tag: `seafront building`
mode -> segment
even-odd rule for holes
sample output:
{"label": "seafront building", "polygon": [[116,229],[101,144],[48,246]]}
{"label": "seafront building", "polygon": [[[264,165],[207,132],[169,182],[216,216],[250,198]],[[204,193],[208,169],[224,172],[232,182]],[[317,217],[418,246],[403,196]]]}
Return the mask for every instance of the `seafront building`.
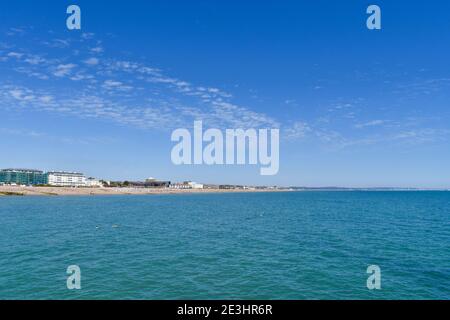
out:
{"label": "seafront building", "polygon": [[47,173],[48,177],[48,184],[53,186],[74,187],[81,187],[86,186],[86,178],[83,173],[71,172],[59,171],[55,171],[53,172],[49,172]]}
{"label": "seafront building", "polygon": [[196,182],[190,181],[188,181],[187,184],[193,189],[203,189],[204,187],[204,185]]}
{"label": "seafront building", "polygon": [[45,173],[41,170],[27,169],[17,169],[9,168],[9,169],[0,169],[0,184],[33,186],[34,185],[47,185],[54,186],[73,187],[96,186],[101,186],[101,183],[97,180],[91,177],[88,181],[85,177],[84,174],[75,172],[53,171]]}
{"label": "seafront building", "polygon": [[202,184],[191,181],[185,181],[182,183],[177,183],[173,184],[169,181],[159,180],[152,177],[148,178],[143,181],[120,181],[116,182],[112,181],[105,181],[90,177],[87,179],[83,173],[63,171],[54,171],[44,172],[40,170],[26,169],[0,169],[0,185],[6,185],[37,186],[35,185],[62,187],[88,187],[92,188],[103,187],[117,187],[146,188],[161,188],[184,189],[202,189],[206,187]]}
{"label": "seafront building", "polygon": [[170,186],[171,182],[171,181],[158,180],[158,179],[151,177],[146,179],[145,180],[145,186],[148,187],[162,187],[167,188]]}
{"label": "seafront building", "polygon": [[185,181],[182,183],[175,183],[170,185],[170,188],[175,189],[203,189],[205,185],[190,181]]}
{"label": "seafront building", "polygon": [[47,175],[43,171],[31,169],[14,169],[10,168],[8,169],[4,169],[0,170],[0,184],[23,185],[43,185],[47,184]]}
{"label": "seafront building", "polygon": [[146,181],[121,181],[111,182],[110,181],[109,186],[123,187],[142,188],[167,188],[171,185],[171,181],[161,181],[154,178],[148,178],[144,180]]}
{"label": "seafront building", "polygon": [[103,185],[102,181],[99,180],[95,178],[91,177],[90,177],[86,179],[86,186],[89,187],[102,187]]}

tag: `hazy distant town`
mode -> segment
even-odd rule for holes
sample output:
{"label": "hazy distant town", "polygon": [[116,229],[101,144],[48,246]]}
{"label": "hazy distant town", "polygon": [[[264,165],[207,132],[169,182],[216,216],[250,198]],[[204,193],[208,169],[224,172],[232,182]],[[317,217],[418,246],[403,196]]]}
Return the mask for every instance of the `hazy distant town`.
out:
{"label": "hazy distant town", "polygon": [[263,189],[275,189],[280,188],[275,186],[253,186],[239,185],[217,184],[206,184],[189,181],[175,182],[163,180],[159,180],[153,177],[147,178],[141,181],[133,181],[129,180],[121,181],[112,181],[90,177],[86,177],[85,174],[79,172],[59,171],[51,171],[45,172],[41,170],[28,169],[9,168],[0,170],[0,185],[6,186],[39,187],[94,188],[148,188],[191,189],[220,189],[227,190],[236,189],[240,190]]}
{"label": "hazy distant town", "polygon": [[165,193],[202,192],[211,192],[218,191],[222,192],[245,191],[398,191],[439,190],[450,191],[446,189],[403,188],[389,187],[379,187],[361,188],[339,187],[332,186],[324,187],[286,186],[264,186],[221,184],[214,184],[200,183],[193,181],[186,181],[174,182],[166,180],[161,180],[151,177],[138,181],[129,180],[119,181],[113,181],[91,177],[79,172],[59,171],[51,171],[45,172],[41,170],[12,168],[0,169],[0,195],[32,195],[37,194],[54,195],[89,194],[93,195],[108,194],[142,194]]}

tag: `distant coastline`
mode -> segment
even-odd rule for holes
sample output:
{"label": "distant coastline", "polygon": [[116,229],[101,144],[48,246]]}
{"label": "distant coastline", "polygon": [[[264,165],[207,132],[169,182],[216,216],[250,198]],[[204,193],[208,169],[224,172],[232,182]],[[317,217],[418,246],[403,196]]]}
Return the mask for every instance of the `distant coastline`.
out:
{"label": "distant coastline", "polygon": [[13,186],[0,186],[0,197],[3,196],[82,196],[123,195],[144,195],[181,194],[192,194],[221,193],[263,192],[287,192],[293,190],[285,189],[206,189],[183,189],[161,188],[129,188],[123,187],[119,188],[114,187],[110,188],[96,188],[80,187],[76,188],[66,187],[47,187]]}
{"label": "distant coastline", "polygon": [[313,187],[290,187],[268,188],[234,188],[224,189],[220,188],[192,189],[156,188],[120,187],[104,187],[100,188],[78,187],[49,187],[27,186],[16,186],[2,185],[0,188],[0,197],[5,196],[91,196],[114,195],[152,195],[175,194],[198,194],[221,193],[240,193],[295,192],[333,191],[339,192],[364,191],[380,192],[385,191],[450,191],[446,189],[401,188],[350,188],[328,187],[321,188]]}

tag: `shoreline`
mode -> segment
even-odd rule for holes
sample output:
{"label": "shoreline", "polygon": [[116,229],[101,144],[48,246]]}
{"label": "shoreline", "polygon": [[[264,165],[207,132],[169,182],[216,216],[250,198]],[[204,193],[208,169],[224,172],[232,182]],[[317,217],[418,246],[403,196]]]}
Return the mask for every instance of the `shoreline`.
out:
{"label": "shoreline", "polygon": [[64,187],[33,187],[11,186],[0,186],[0,197],[7,196],[92,196],[115,195],[153,195],[176,194],[198,194],[221,193],[249,193],[272,192],[290,192],[290,190],[270,189],[191,189],[149,188],[120,188],[116,187],[110,188],[94,188],[82,187],[78,188]]}
{"label": "shoreline", "polygon": [[325,189],[290,189],[286,188],[274,189],[220,189],[216,188],[212,189],[181,189],[159,188],[144,188],[122,187],[80,187],[76,188],[72,187],[44,187],[18,186],[0,185],[0,198],[12,196],[87,196],[142,195],[160,195],[183,194],[209,194],[232,193],[267,193],[290,192],[421,192],[425,191],[450,192],[450,189]]}

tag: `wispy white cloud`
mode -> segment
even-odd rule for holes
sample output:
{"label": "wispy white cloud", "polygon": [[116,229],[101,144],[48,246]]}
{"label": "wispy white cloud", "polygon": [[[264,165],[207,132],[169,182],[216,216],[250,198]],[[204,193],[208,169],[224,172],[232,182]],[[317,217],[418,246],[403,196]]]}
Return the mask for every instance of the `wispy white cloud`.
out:
{"label": "wispy white cloud", "polygon": [[33,137],[33,138],[45,136],[45,134],[31,130],[26,130],[14,128],[0,128],[0,133],[1,131],[2,135],[14,135],[28,137]]}
{"label": "wispy white cloud", "polygon": [[309,126],[306,122],[300,121],[296,121],[291,125],[286,128],[283,133],[284,133],[284,137],[288,139],[293,139],[295,140],[303,138],[309,133],[313,130]]}
{"label": "wispy white cloud", "polygon": [[102,53],[104,50],[101,46],[97,46],[90,49],[90,51],[94,53]]}
{"label": "wispy white cloud", "polygon": [[37,65],[44,64],[46,60],[41,57],[36,55],[29,55],[24,61],[32,65]]}
{"label": "wispy white cloud", "polygon": [[119,90],[124,91],[131,90],[134,88],[119,81],[113,80],[107,80],[103,83],[102,87],[108,90]]}
{"label": "wispy white cloud", "polygon": [[22,53],[14,52],[10,52],[6,55],[9,57],[13,58],[20,59],[22,58],[24,54]]}
{"label": "wispy white cloud", "polygon": [[44,41],[43,44],[51,48],[55,48],[64,49],[70,47],[71,43],[69,40],[61,39],[53,39],[49,41]]}
{"label": "wispy white cloud", "polygon": [[434,128],[419,128],[419,129],[404,131],[397,133],[393,134],[389,139],[396,141],[404,141],[410,144],[416,144],[431,143],[439,141],[447,141],[450,135],[450,129]]}
{"label": "wispy white cloud", "polygon": [[93,145],[114,143],[117,140],[109,137],[86,137],[82,138],[78,137],[62,136],[56,136],[50,135],[46,133],[40,132],[34,130],[2,127],[0,127],[0,133],[3,135],[13,136],[17,136],[36,139],[45,139],[45,141],[56,141],[59,143],[69,144],[71,145],[75,144],[88,145],[92,144]]}
{"label": "wispy white cloud", "polygon": [[[322,106],[323,110],[316,118],[300,119],[302,115],[286,120],[280,112],[274,117],[249,106],[237,103],[233,94],[218,87],[179,78],[151,65],[109,54],[107,45],[97,40],[95,34],[83,33],[78,38],[62,39],[56,37],[51,40],[39,41],[28,49],[5,43],[1,46],[0,59],[3,70],[19,73],[14,79],[0,76],[0,109],[30,108],[36,111],[62,114],[84,118],[95,118],[144,129],[157,129],[166,130],[182,126],[191,126],[194,120],[203,120],[206,126],[222,128],[246,128],[253,127],[280,128],[282,137],[292,140],[313,139],[321,143],[342,148],[358,145],[365,145],[385,142],[436,141],[443,137],[447,138],[448,134],[442,130],[428,130],[424,123],[393,121],[361,116],[365,102],[363,98],[347,99],[338,99]],[[403,86],[402,90],[428,89],[445,87],[450,83],[449,79],[442,78]],[[292,109],[298,105],[301,99],[290,98],[283,102]],[[371,135],[363,128],[383,129],[388,130]],[[28,77],[49,81],[39,81],[29,84]],[[341,127],[336,126],[336,121],[341,121]]]}
{"label": "wispy white cloud", "polygon": [[26,28],[22,27],[12,27],[14,28],[9,28],[5,33],[5,35],[9,37],[18,36],[22,36],[26,34]]}
{"label": "wispy white cloud", "polygon": [[387,120],[383,120],[377,119],[378,120],[373,120],[363,123],[359,123],[355,125],[355,128],[362,128],[369,127],[380,126],[387,123],[388,122]]}
{"label": "wispy white cloud", "polygon": [[93,33],[85,32],[81,34],[81,38],[85,40],[89,40],[94,38],[95,34]]}
{"label": "wispy white cloud", "polygon": [[53,74],[54,76],[59,77],[64,77],[70,75],[73,71],[73,70],[76,66],[75,64],[71,63],[67,64],[61,64],[55,67]]}
{"label": "wispy white cloud", "polygon": [[85,60],[84,61],[85,64],[89,65],[94,66],[99,64],[99,59],[94,57],[90,57],[92,58],[89,58]]}

